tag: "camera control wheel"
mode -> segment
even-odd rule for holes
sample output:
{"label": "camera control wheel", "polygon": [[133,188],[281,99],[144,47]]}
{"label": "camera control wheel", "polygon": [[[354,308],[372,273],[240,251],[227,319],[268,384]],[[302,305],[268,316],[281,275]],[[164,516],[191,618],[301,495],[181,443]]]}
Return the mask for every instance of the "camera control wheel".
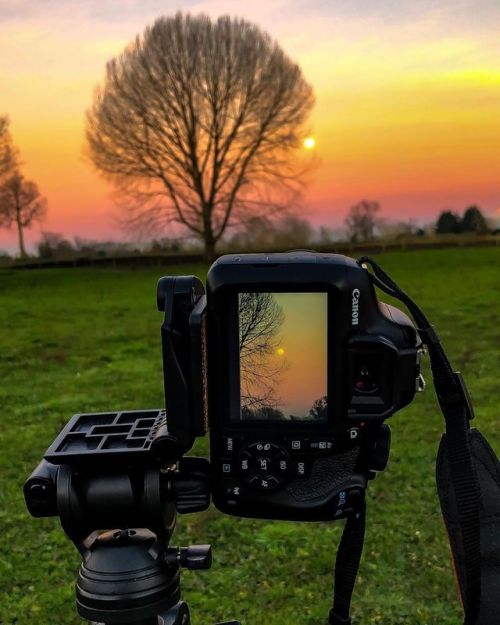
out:
{"label": "camera control wheel", "polygon": [[238,457],[237,464],[238,471],[245,482],[249,485],[260,490],[270,490],[278,487],[282,485],[290,475],[292,463],[288,453],[280,446],[271,442],[263,441],[250,444],[241,451]]}

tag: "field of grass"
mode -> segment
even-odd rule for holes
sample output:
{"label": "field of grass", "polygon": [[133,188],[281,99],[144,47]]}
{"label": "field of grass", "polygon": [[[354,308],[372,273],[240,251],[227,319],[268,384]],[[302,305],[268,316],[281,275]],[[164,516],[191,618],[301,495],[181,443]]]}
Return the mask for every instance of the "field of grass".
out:
{"label": "field of grass", "polygon": [[[169,267],[125,270],[102,269],[0,270],[0,625],[75,625],[80,621],[75,612],[73,589],[79,556],[54,519],[32,520],[23,506],[22,484],[58,431],[74,412],[157,407],[162,405],[162,383],[159,332],[161,316],[155,309],[156,281]],[[388,470],[370,485],[367,543],[354,599],[354,621],[360,625],[455,625],[461,621],[445,533],[440,516],[434,480],[435,455],[443,425],[431,387],[408,408],[392,418],[393,448]],[[205,625],[238,617],[244,625],[314,625],[325,622],[331,594],[333,558],[341,530],[340,524],[301,524],[234,519],[211,509],[205,513],[180,517],[173,544],[212,543],[215,561],[211,572],[184,572],[183,590],[192,610],[194,625]],[[500,426],[498,405],[500,252],[494,248],[390,253],[379,257],[381,263],[425,309],[438,329],[455,367],[463,371],[475,404],[477,424],[500,452]],[[204,274],[205,267],[175,267],[171,272]],[[196,450],[206,451],[206,440]]]}

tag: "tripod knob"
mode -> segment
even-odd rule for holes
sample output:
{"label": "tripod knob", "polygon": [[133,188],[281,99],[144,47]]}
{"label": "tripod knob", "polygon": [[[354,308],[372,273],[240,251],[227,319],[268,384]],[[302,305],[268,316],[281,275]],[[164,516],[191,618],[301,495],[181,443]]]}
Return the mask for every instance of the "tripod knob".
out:
{"label": "tripod knob", "polygon": [[212,564],[212,553],[210,545],[192,545],[186,548],[180,548],[179,553],[179,563],[182,567],[194,570],[209,569]]}
{"label": "tripod knob", "polygon": [[27,507],[31,515],[35,517],[47,517],[58,515],[56,493],[56,488],[58,467],[44,460],[42,460],[24,485],[24,495]]}
{"label": "tripod knob", "polygon": [[197,512],[205,510],[210,506],[210,466],[209,461],[203,458],[191,457],[185,457],[180,460],[178,472],[171,479],[171,488],[174,495],[176,509],[180,514]]}
{"label": "tripod knob", "polygon": [[212,562],[212,553],[210,545],[192,545],[186,548],[179,548],[173,547],[168,549],[166,555],[165,559],[167,563],[175,564],[184,568],[192,570],[197,570],[210,569]]}

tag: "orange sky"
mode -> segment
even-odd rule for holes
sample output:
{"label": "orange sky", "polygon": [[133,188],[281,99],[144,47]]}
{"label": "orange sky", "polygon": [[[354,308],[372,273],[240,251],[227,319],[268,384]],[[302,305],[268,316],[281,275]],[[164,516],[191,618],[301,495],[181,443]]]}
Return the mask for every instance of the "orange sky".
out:
{"label": "orange sky", "polygon": [[[500,208],[500,6],[497,0],[457,0],[440,2],[405,0],[288,0],[257,0],[245,4],[231,0],[196,2],[164,0],[46,0],[3,0],[0,4],[0,113],[9,113],[14,138],[21,151],[26,176],[36,181],[49,202],[49,215],[42,229],[90,238],[123,238],[112,218],[113,206],[109,188],[82,159],[84,114],[91,101],[93,88],[102,79],[105,63],[158,15],[182,10],[203,11],[215,17],[223,13],[237,14],[256,22],[271,33],[300,65],[316,92],[317,104],[310,122],[321,164],[311,180],[305,197],[312,222],[340,226],[350,205],[363,197],[380,201],[384,217],[429,222],[441,208],[463,209],[467,204],[477,203],[491,216]],[[0,249],[15,249],[15,233],[0,229]],[[31,243],[39,238],[39,229],[34,229],[27,238]]]}
{"label": "orange sky", "polygon": [[287,368],[280,376],[280,384],[277,393],[281,400],[279,407],[287,416],[292,415],[302,417],[307,416],[314,402],[327,394],[327,293],[274,293],[274,298],[283,311],[285,318],[279,334],[281,339],[280,347],[274,356],[278,363],[282,358],[286,359]]}

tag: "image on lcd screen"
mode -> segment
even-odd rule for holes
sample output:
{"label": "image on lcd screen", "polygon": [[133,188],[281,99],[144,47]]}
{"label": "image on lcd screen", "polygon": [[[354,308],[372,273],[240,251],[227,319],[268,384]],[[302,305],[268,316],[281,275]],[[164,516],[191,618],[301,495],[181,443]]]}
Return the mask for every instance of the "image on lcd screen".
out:
{"label": "image on lcd screen", "polygon": [[261,293],[238,293],[240,377],[240,419],[260,421],[325,421],[327,417],[327,293]]}

